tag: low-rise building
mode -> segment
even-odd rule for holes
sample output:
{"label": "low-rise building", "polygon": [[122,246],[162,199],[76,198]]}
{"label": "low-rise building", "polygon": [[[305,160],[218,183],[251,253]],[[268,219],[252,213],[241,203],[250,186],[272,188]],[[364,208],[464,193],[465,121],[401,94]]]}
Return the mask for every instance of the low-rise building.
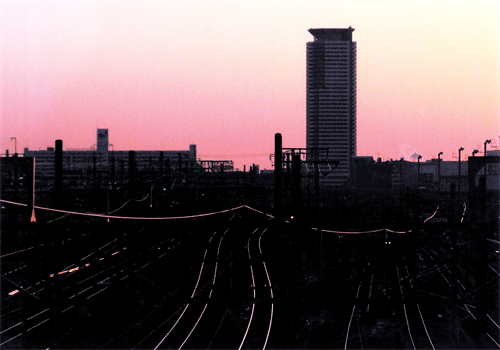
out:
{"label": "low-rise building", "polygon": [[400,160],[391,160],[382,162],[380,158],[376,161],[371,157],[352,157],[352,167],[351,188],[355,189],[374,190],[394,190],[410,188],[443,192],[468,192],[469,185],[468,180],[468,161],[444,161],[436,159],[432,159],[425,162]]}
{"label": "low-rise building", "polygon": [[[108,129],[97,129],[97,144],[87,149],[67,149],[62,152],[62,165],[64,181],[73,186],[83,186],[89,183],[121,182],[146,176],[145,174],[151,174],[168,171],[185,171],[197,167],[196,145],[190,145],[188,150],[140,151],[115,151],[113,146],[110,150]],[[34,150],[24,149],[24,157],[36,158],[36,178],[40,185],[52,185],[55,180],[55,167],[56,151],[54,147],[49,147],[45,150]]]}

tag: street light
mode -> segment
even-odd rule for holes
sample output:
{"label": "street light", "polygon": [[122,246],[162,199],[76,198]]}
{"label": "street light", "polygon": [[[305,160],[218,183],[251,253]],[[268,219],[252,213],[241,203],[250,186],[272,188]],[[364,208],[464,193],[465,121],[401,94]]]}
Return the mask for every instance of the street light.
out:
{"label": "street light", "polygon": [[[11,137],[11,141],[14,140],[15,144],[15,151],[14,156],[17,157],[17,141],[16,137]],[[485,148],[486,150],[486,145]]]}
{"label": "street light", "polygon": [[486,157],[487,151],[486,153],[487,145],[487,144],[491,143],[491,140],[486,140],[484,143],[484,157]]}
{"label": "street light", "polygon": [[402,174],[402,166],[404,158],[402,156],[399,163],[399,182],[400,188],[402,188],[404,184]]}
{"label": "street light", "polygon": [[440,167],[441,160],[440,156],[443,155],[443,152],[439,152],[438,155],[438,190],[440,190],[440,174],[441,176]]}
{"label": "street light", "polygon": [[472,157],[475,157],[475,153],[476,154],[480,152],[476,149],[474,149],[472,155]]}
{"label": "street light", "polygon": [[420,186],[420,159],[423,157],[420,155],[418,155],[417,160],[417,187],[419,190]]}
{"label": "street light", "polygon": [[463,147],[460,147],[458,151],[459,151],[458,162],[458,182],[459,192],[461,192],[461,151],[465,150],[464,149]]}
{"label": "street light", "polygon": [[[487,144],[491,143],[491,140],[485,140],[484,145],[484,172],[485,176],[487,176],[488,172],[487,167]],[[485,179],[486,182],[486,177]]]}

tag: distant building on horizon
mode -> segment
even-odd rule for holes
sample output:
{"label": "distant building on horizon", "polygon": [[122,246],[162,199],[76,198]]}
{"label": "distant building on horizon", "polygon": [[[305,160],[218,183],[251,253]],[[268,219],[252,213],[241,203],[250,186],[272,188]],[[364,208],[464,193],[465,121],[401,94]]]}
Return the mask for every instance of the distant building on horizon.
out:
{"label": "distant building on horizon", "polygon": [[356,42],[352,42],[353,27],[343,29],[309,29],[315,40],[307,43],[307,135],[306,142],[309,153],[309,160],[324,159],[339,161],[339,165],[332,170],[324,169],[328,174],[322,178],[322,184],[338,186],[346,185],[350,176],[350,162],[357,152],[357,134],[356,107],[357,103],[356,84]]}
{"label": "distant building on horizon", "polygon": [[[366,190],[385,191],[406,190],[407,188],[418,189],[443,193],[450,193],[454,192],[465,193],[469,192],[468,181],[468,161],[446,161],[435,159],[428,160],[424,162],[407,161],[402,158],[399,160],[392,160],[382,161],[379,157],[376,161],[370,156],[357,156],[352,159],[351,169],[350,188],[354,190]],[[469,161],[473,158],[469,156]]]}
{"label": "distant building on horizon", "polygon": [[[124,151],[115,151],[114,146],[109,143],[109,136],[108,129],[97,129],[97,143],[88,149],[64,149],[62,160],[65,177],[71,179],[70,183],[75,186],[91,182],[90,178],[100,177],[108,181],[109,173],[113,178],[121,180],[127,179],[134,174],[138,176],[140,172],[159,172],[168,169],[172,170],[191,169],[197,166],[196,144],[190,144],[188,150]],[[31,157],[36,159],[36,166],[37,181],[44,181],[49,184],[53,182],[54,174],[54,164],[56,151],[54,147],[49,147],[45,150],[34,150],[24,149],[24,158]],[[112,146],[111,151],[108,146]]]}

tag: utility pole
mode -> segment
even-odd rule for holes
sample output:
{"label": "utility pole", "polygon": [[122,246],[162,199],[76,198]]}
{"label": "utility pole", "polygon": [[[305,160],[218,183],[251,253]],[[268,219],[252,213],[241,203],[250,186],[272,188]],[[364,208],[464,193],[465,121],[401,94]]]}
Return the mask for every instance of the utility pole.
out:
{"label": "utility pole", "polygon": [[443,152],[439,152],[438,155],[438,190],[440,193],[440,187],[441,173],[440,168],[441,164],[441,160],[440,156],[443,155]]}
{"label": "utility pole", "polygon": [[275,160],[274,181],[274,185],[275,193],[274,197],[275,201],[275,209],[276,213],[275,214],[277,218],[281,219],[283,214],[283,197],[282,174],[282,135],[279,133],[275,133]]}
{"label": "utility pole", "polygon": [[129,152],[128,171],[129,191],[129,192],[133,192],[135,189],[135,151],[131,150]]}
{"label": "utility pole", "polygon": [[420,190],[420,159],[423,157],[420,155],[418,155],[417,162],[417,190]]}
{"label": "utility pole", "polygon": [[459,148],[458,165],[458,192],[462,193],[462,189],[461,172],[461,152],[465,149],[462,147]]}
{"label": "utility pole", "polygon": [[399,187],[400,189],[404,189],[404,183],[402,173],[402,168],[404,159],[405,158],[401,157],[399,163]]}
{"label": "utility pole", "polygon": [[31,171],[27,170],[28,192],[28,194],[32,194],[31,202],[29,199],[28,202],[28,215],[32,215],[30,217],[30,222],[36,222],[35,212],[34,208],[35,204],[35,159],[33,156],[32,161],[32,165],[30,166],[29,167]]}
{"label": "utility pole", "polygon": [[15,150],[14,157],[15,157],[19,156],[17,154],[17,141],[16,137],[11,137],[11,141],[14,140],[15,146]]}
{"label": "utility pole", "polygon": [[56,140],[55,143],[55,184],[54,182],[55,188],[55,200],[57,207],[62,207],[61,204],[63,189],[63,140]]}
{"label": "utility pole", "polygon": [[488,156],[487,155],[487,144],[491,143],[491,140],[486,140],[484,143],[484,157]]}
{"label": "utility pole", "polygon": [[491,140],[485,140],[484,145],[484,169],[485,181],[487,181],[487,175],[488,177],[487,170],[487,144],[491,143]]}
{"label": "utility pole", "polygon": [[292,179],[292,195],[293,205],[296,210],[300,207],[301,201],[301,165],[300,152],[295,153],[295,150],[292,150],[291,157],[291,163],[292,167],[291,171]]}

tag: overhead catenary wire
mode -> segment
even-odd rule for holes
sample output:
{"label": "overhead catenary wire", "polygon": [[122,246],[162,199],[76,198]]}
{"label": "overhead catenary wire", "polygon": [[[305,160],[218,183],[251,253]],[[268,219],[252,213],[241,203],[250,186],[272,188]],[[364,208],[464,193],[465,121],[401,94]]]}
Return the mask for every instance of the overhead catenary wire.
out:
{"label": "overhead catenary wire", "polygon": [[[122,216],[108,215],[92,213],[84,213],[52,208],[43,207],[39,206],[34,206],[35,209],[56,212],[60,213],[76,215],[93,217],[102,218],[117,219],[140,220],[166,220],[185,219],[189,219],[213,215],[230,212],[236,210],[247,207],[245,204],[240,206],[223,210],[207,213],[198,214],[182,216],[162,217],[144,217]],[[26,204],[9,201],[0,199],[0,202],[10,204],[21,206],[27,206]]]}
{"label": "overhead catenary wire", "polygon": [[386,228],[379,229],[375,230],[361,231],[340,231],[323,229],[312,227],[311,229],[316,231],[320,231],[321,229],[321,232],[330,233],[340,234],[344,235],[345,234],[349,235],[360,234],[366,234],[387,232],[400,234],[411,233],[412,231],[413,230],[403,231],[397,231]]}
{"label": "overhead catenary wire", "polygon": [[[59,209],[38,206],[34,206],[35,209],[61,213],[66,214],[76,215],[100,218],[131,220],[167,220],[190,219],[215,215],[229,212],[245,208],[266,216],[272,219],[276,219],[273,215],[265,213],[264,212],[246,205],[240,205],[240,206],[213,212],[181,216],[153,217],[123,216],[109,215],[93,213],[85,213]],[[411,233],[413,230],[402,231],[398,231],[387,228],[377,229],[378,230],[358,231],[342,231],[323,229],[312,227],[310,228],[317,231],[321,230],[322,232],[340,234],[365,234],[387,232],[401,234]],[[0,199],[0,202],[15,205],[27,207],[27,204],[4,200]],[[143,200],[149,196],[146,196]],[[286,223],[290,223],[288,220]]]}

